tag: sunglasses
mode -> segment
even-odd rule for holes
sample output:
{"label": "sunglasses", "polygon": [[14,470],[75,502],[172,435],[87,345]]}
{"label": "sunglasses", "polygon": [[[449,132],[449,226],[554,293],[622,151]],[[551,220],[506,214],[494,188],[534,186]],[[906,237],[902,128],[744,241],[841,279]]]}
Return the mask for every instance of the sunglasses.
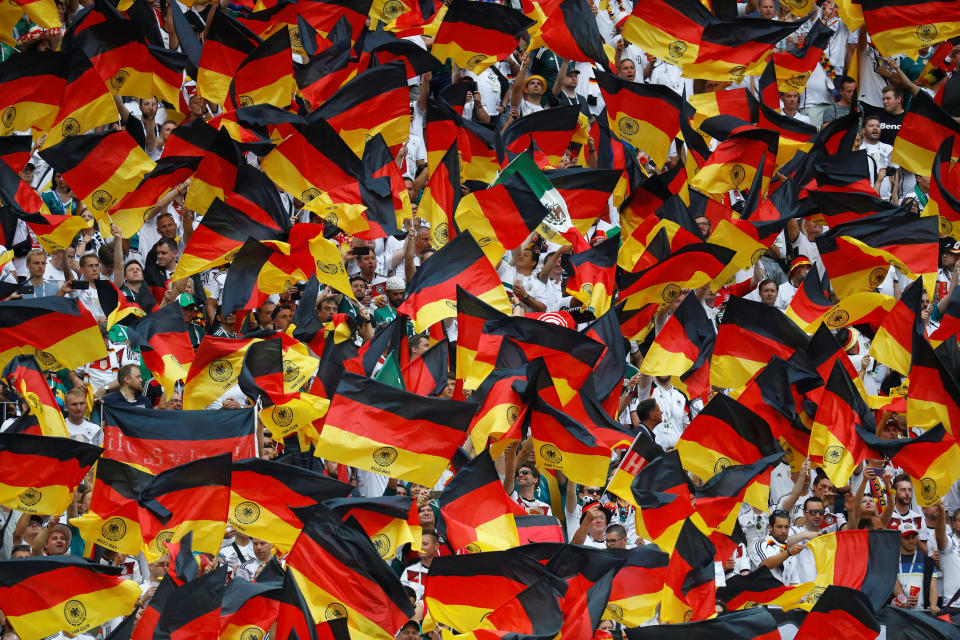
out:
{"label": "sunglasses", "polygon": [[823,509],[814,509],[810,510],[805,510],[805,514],[806,513],[813,516],[823,515],[826,511]]}
{"label": "sunglasses", "polygon": [[612,538],[606,538],[605,541],[606,544],[609,545],[615,544],[621,540],[625,538],[622,537]]}
{"label": "sunglasses", "polygon": [[583,492],[584,494],[589,495],[598,496],[602,495],[603,491],[600,489],[584,489]]}
{"label": "sunglasses", "polygon": [[531,475],[531,471],[528,469],[522,469],[516,472],[516,476],[529,475]]}

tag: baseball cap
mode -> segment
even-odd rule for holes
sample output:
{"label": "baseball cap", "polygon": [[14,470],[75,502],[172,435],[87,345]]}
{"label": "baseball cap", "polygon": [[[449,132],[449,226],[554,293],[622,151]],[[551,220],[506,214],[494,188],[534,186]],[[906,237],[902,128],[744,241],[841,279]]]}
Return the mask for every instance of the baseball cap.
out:
{"label": "baseball cap", "polygon": [[533,80],[539,80],[545,89],[547,85],[545,78],[541,75],[534,74],[529,76],[524,83],[524,90],[526,89],[528,84]]}
{"label": "baseball cap", "polygon": [[192,295],[188,293],[182,293],[177,296],[177,300],[178,304],[182,307],[187,307],[191,305],[195,305],[196,301]]}
{"label": "baseball cap", "polygon": [[952,253],[960,253],[960,241],[957,241],[950,246],[948,250]]}
{"label": "baseball cap", "polygon": [[810,260],[806,256],[800,255],[796,258],[795,258],[791,264],[790,270],[791,274],[793,270],[799,267],[806,265],[811,265]]}
{"label": "baseball cap", "polygon": [[580,74],[580,70],[578,69],[574,66],[568,66],[567,70],[566,71],[566,75]]}
{"label": "baseball cap", "polygon": [[917,534],[919,533],[917,528],[912,522],[908,521],[903,521],[899,526],[901,537],[905,537],[912,534]]}

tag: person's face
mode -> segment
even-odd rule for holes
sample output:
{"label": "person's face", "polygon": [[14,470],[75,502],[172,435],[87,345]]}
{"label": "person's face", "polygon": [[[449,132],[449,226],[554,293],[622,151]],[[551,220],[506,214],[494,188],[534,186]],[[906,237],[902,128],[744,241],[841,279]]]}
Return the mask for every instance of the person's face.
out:
{"label": "person's face", "polygon": [[801,265],[793,270],[790,275],[791,275],[791,279],[794,285],[803,281],[810,269],[810,265]]}
{"label": "person's face", "polygon": [[376,267],[376,256],[371,253],[360,256],[357,261],[360,270],[366,277],[373,273]]}
{"label": "person's face", "polygon": [[902,106],[902,99],[894,92],[888,91],[883,93],[883,107],[886,112],[894,114],[898,113]]}
{"label": "person's face", "polygon": [[651,421],[655,424],[660,424],[663,420],[662,412],[659,407],[660,406],[656,406],[651,410],[650,415]]}
{"label": "person's face", "polygon": [[293,311],[287,308],[285,308],[278,312],[276,320],[274,321],[275,327],[278,331],[285,331],[292,321],[293,317]]}
{"label": "person's face", "polygon": [[175,255],[166,244],[157,245],[156,256],[158,266],[164,269],[170,270],[175,260]]}
{"label": "person's face", "polygon": [[797,92],[787,92],[781,94],[781,99],[786,109],[792,112],[796,110],[799,102],[799,96]]}
{"label": "person's face", "polygon": [[775,519],[771,529],[771,536],[778,542],[782,544],[785,542],[789,534],[790,528],[790,522],[789,517],[779,517]]}
{"label": "person's face", "polygon": [[124,272],[125,280],[132,283],[143,282],[143,272],[139,264],[134,263],[127,266]]}
{"label": "person's face", "polygon": [[776,16],[775,4],[773,0],[761,0],[758,10],[761,18],[766,19],[772,19]]}
{"label": "person's face", "polygon": [[418,254],[430,246],[430,230],[427,228],[422,228],[418,230],[415,241],[415,253]]}
{"label": "person's face", "polygon": [[531,469],[526,467],[521,467],[516,471],[515,480],[515,484],[519,487],[534,485],[536,484],[536,480],[534,477]]}
{"label": "person's face", "polygon": [[621,535],[613,532],[607,531],[605,534],[605,545],[607,549],[616,548],[625,549],[627,545],[627,539],[625,535]]}
{"label": "person's face", "polygon": [[916,552],[918,540],[918,533],[913,532],[901,537],[901,549],[902,553],[911,553]]}
{"label": "person's face", "polygon": [[429,490],[428,486],[412,483],[410,487],[410,494],[419,506],[425,506],[429,501]]}
{"label": "person's face", "polygon": [[170,410],[182,410],[182,397],[179,392],[175,392],[171,397],[168,402],[168,406]]}
{"label": "person's face", "polygon": [[411,348],[411,359],[416,358],[420,356],[429,349],[429,342],[426,340],[420,339],[419,338]]}
{"label": "person's face", "polygon": [[388,290],[386,293],[389,303],[393,307],[398,307],[402,302],[404,298],[405,292],[401,290]]}
{"label": "person's face", "polygon": [[135,368],[125,379],[126,385],[135,391],[140,391],[142,388],[142,375],[139,368]]}
{"label": "person's face", "polygon": [[171,122],[167,122],[162,125],[160,129],[160,136],[164,143],[175,128],[177,126]]}
{"label": "person's face", "polygon": [[881,129],[879,121],[874,118],[866,121],[863,127],[863,133],[864,139],[871,143],[876,142],[879,138]]}
{"label": "person's face", "polygon": [[68,546],[67,539],[64,533],[60,531],[53,531],[49,537],[45,548],[50,555],[60,555],[65,554]]}
{"label": "person's face", "polygon": [[160,217],[157,222],[157,230],[161,237],[173,239],[176,237],[177,230],[177,226],[171,215]]}
{"label": "person's face", "polygon": [[337,305],[335,301],[329,300],[322,303],[318,315],[319,319],[323,322],[327,322],[330,321],[337,310]]}
{"label": "person's face", "polygon": [[852,102],[853,97],[857,86],[856,82],[847,82],[842,85],[841,92],[841,96],[844,102]]}
{"label": "person's face", "polygon": [[403,628],[397,636],[397,640],[419,640],[420,636],[416,629],[412,624]]}
{"label": "person's face", "polygon": [[525,269],[534,267],[537,262],[534,257],[534,252],[528,249],[524,249],[518,257],[516,265],[517,267]]}
{"label": "person's face", "polygon": [[67,398],[67,408],[69,417],[75,420],[78,420],[83,418],[86,408],[86,399],[82,396],[72,395]]}
{"label": "person's face", "polygon": [[636,73],[636,67],[634,61],[627,59],[621,60],[619,68],[619,75],[624,79],[631,82],[635,81]]}
{"label": "person's face", "polygon": [[429,504],[422,505],[418,512],[419,521],[422,529],[431,530],[435,527],[436,522],[435,515]]}
{"label": "person's face", "polygon": [[186,324],[190,324],[196,317],[197,313],[197,309],[195,305],[190,305],[185,307],[181,307],[181,311],[183,319]]}
{"label": "person's face", "polygon": [[164,555],[155,562],[149,564],[149,566],[151,577],[158,580],[168,573],[170,555]]}
{"label": "person's face", "polygon": [[262,328],[268,325],[272,322],[272,315],[276,305],[272,303],[266,303],[259,308],[257,315],[259,324]]}
{"label": "person's face", "polygon": [[921,300],[920,305],[921,311],[927,310],[930,306],[930,299],[926,291],[921,291]]}
{"label": "person's face", "polygon": [[866,495],[861,498],[861,514],[865,517],[878,515],[876,504],[876,502],[872,496]]}
{"label": "person's face", "polygon": [[35,255],[30,258],[28,265],[30,276],[42,276],[45,272],[47,263],[43,256]]}
{"label": "person's face", "polygon": [[573,89],[577,87],[579,78],[579,74],[575,73],[569,73],[565,75],[563,83],[565,87]]}
{"label": "person's face", "polygon": [[827,0],[822,6],[822,14],[825,19],[830,20],[838,15],[838,10],[836,4],[833,0]]}
{"label": "person's face", "polygon": [[895,487],[897,504],[901,506],[908,506],[912,503],[913,497],[913,485],[908,481],[900,481]]}
{"label": "person's face", "polygon": [[100,264],[99,259],[93,258],[85,261],[81,269],[84,279],[90,281],[94,281],[98,279],[100,274]]}
{"label": "person's face", "polygon": [[69,188],[66,183],[61,174],[55,173],[53,181],[56,189],[60,191],[69,191]]}
{"label": "person's face", "polygon": [[272,554],[273,548],[272,544],[264,540],[258,539],[254,539],[252,541],[254,553],[257,558],[260,562],[266,562]]}
{"label": "person's face", "polygon": [[531,96],[539,96],[543,95],[544,91],[544,86],[542,81],[538,79],[531,79],[526,84],[526,93]]}
{"label": "person's face", "polygon": [[580,488],[580,496],[581,500],[589,500],[598,501],[602,495],[603,491],[603,487],[591,486],[585,486]]}
{"label": "person's face", "polygon": [[930,177],[926,176],[916,175],[916,179],[917,185],[924,193],[928,193],[930,186]]}
{"label": "person's face", "polygon": [[454,393],[456,384],[456,379],[448,379],[443,391],[439,396],[449,399],[453,398]]}
{"label": "person's face", "polygon": [[27,550],[18,550],[13,553],[12,559],[23,559],[31,557],[31,552]]}
{"label": "person's face", "polygon": [[700,232],[703,237],[708,237],[711,231],[711,224],[709,219],[705,216],[700,216],[695,218],[695,222]]}
{"label": "person's face", "polygon": [[593,520],[590,526],[590,531],[593,537],[596,538],[603,535],[608,525],[608,518],[603,511],[600,512],[604,517]]}
{"label": "person's face", "polygon": [[884,440],[894,440],[899,438],[899,426],[896,420],[888,420],[883,426],[879,437]]}
{"label": "person's face", "polygon": [[823,520],[824,507],[822,502],[817,502],[811,501],[804,510],[805,525],[812,530],[818,530]]}
{"label": "person's face", "polygon": [[20,171],[19,175],[22,180],[28,183],[32,183],[34,176],[35,170],[26,167]]}
{"label": "person's face", "polygon": [[204,114],[206,107],[206,101],[202,96],[195,95],[190,98],[189,104],[190,116],[194,118],[200,117]]}
{"label": "person's face", "polygon": [[812,220],[806,220],[804,224],[804,230],[807,237],[811,242],[824,233],[823,232],[823,225],[821,222]]}
{"label": "person's face", "polygon": [[767,283],[762,286],[759,292],[761,302],[770,306],[774,306],[777,299],[778,292],[778,288],[776,284],[771,282],[772,283]]}
{"label": "person's face", "polygon": [[598,627],[599,630],[610,632],[614,631],[614,622],[611,620],[601,620],[600,624]]}
{"label": "person's face", "polygon": [[949,251],[942,254],[941,259],[941,265],[947,270],[951,269],[955,266],[957,259],[957,255]]}
{"label": "person's face", "polygon": [[832,482],[828,478],[824,478],[814,486],[814,495],[824,501],[832,498],[836,492],[836,488]]}
{"label": "person's face", "polygon": [[421,559],[433,558],[436,556],[438,547],[437,543],[433,537],[425,534],[422,538],[422,549],[419,555]]}
{"label": "person's face", "polygon": [[351,284],[354,296],[358,301],[363,299],[366,294],[367,284],[363,281],[358,279],[352,281]]}

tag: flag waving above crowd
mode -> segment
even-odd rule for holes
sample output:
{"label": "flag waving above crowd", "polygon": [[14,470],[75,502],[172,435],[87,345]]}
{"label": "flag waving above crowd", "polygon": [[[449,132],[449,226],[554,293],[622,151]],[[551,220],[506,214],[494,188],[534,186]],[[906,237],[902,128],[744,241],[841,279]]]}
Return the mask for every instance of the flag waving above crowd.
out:
{"label": "flag waving above crowd", "polygon": [[4,640],[309,639],[364,640],[731,638],[960,638],[960,3],[916,0],[10,0],[0,8],[0,628]]}

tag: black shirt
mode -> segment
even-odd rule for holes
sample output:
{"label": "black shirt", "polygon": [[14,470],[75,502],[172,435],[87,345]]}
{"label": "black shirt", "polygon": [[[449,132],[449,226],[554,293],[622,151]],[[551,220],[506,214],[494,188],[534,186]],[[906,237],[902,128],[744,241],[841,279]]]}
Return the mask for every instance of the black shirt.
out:
{"label": "black shirt", "polygon": [[153,410],[153,406],[147,398],[140,392],[137,393],[133,402],[128,401],[119,390],[106,394],[102,399],[103,403],[109,405],[115,405],[133,407],[140,407]]}

